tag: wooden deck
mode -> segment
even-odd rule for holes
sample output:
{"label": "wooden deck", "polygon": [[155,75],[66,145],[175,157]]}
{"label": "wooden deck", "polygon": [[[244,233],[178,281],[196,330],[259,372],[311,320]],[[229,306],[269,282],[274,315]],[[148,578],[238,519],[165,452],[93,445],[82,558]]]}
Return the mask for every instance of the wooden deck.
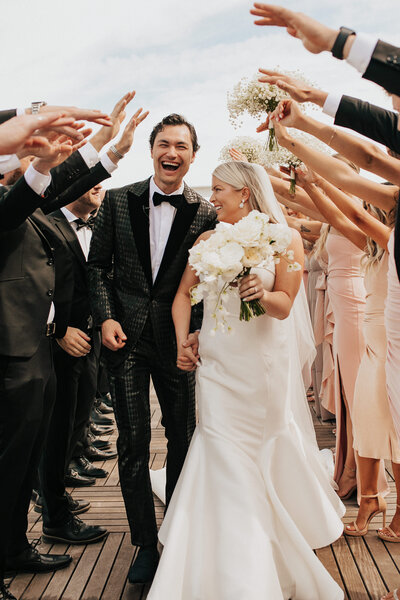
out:
{"label": "wooden deck", "polygon": [[[129,531],[120,490],[116,459],[105,462],[103,467],[110,472],[106,479],[97,481],[94,487],[72,489],[73,497],[91,500],[91,509],[82,516],[86,523],[103,525],[110,531],[106,541],[86,546],[40,545],[40,551],[53,550],[58,553],[69,553],[73,558],[72,565],[53,574],[30,575],[25,573],[17,576],[11,581],[10,589],[19,600],[145,600],[148,590],[147,586],[133,586],[127,583],[127,573],[136,550],[130,543]],[[383,526],[378,520],[373,520],[373,530],[364,538],[350,538],[342,537],[332,546],[317,551],[317,555],[345,592],[346,600],[378,600],[386,592],[400,585],[400,544],[382,542],[376,535],[376,528]],[[151,464],[156,470],[164,465],[166,453],[160,410],[154,397],[152,403],[152,424]],[[321,422],[314,416],[317,437],[321,448],[334,446],[333,424]],[[29,539],[41,537],[41,517],[31,509],[29,515]],[[388,498],[388,519],[393,515],[396,504],[394,482],[388,469],[391,492]],[[346,523],[352,521],[357,513],[357,506],[354,500],[347,503]],[[155,499],[158,522],[162,521],[163,505]],[[109,438],[115,442],[116,435],[115,431]]]}

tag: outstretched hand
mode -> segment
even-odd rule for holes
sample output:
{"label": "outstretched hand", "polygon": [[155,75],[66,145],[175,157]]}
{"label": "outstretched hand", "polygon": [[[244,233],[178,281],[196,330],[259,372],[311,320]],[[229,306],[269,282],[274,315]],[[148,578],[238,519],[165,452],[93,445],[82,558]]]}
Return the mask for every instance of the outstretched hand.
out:
{"label": "outstretched hand", "polygon": [[330,51],[335,41],[339,31],[326,26],[302,13],[292,11],[281,6],[258,3],[256,2],[250,13],[261,18],[254,23],[260,26],[271,26],[284,27],[290,35],[301,40],[304,46],[309,52],[317,54],[323,51]]}
{"label": "outstretched hand", "polygon": [[259,71],[261,74],[259,78],[259,82],[275,85],[290,95],[292,99],[300,103],[311,102],[316,104],[322,107],[323,106],[328,95],[328,93],[308,85],[303,82],[291,76],[267,69],[260,68]]}
{"label": "outstretched hand", "polygon": [[0,125],[0,154],[11,154],[16,153],[25,148],[46,147],[50,146],[50,143],[46,136],[49,130],[56,128],[67,126],[71,126],[74,122],[73,117],[66,117],[61,113],[54,112],[43,115],[21,115],[12,118]]}
{"label": "outstretched hand", "polygon": [[120,154],[125,155],[130,149],[133,143],[134,135],[136,129],[148,115],[149,111],[142,113],[142,107],[135,112],[126,126],[120,139],[115,145],[116,149]]}
{"label": "outstretched hand", "polygon": [[300,110],[298,104],[292,100],[288,99],[289,100],[282,100],[274,111],[268,115],[266,121],[259,125],[256,131],[260,133],[268,129],[271,120],[273,121],[275,132],[279,123],[286,127],[300,128],[300,123],[304,116]]}
{"label": "outstretched hand", "polygon": [[248,162],[248,158],[240,151],[235,148],[230,148],[229,151],[229,153],[231,157],[234,161],[247,162]]}

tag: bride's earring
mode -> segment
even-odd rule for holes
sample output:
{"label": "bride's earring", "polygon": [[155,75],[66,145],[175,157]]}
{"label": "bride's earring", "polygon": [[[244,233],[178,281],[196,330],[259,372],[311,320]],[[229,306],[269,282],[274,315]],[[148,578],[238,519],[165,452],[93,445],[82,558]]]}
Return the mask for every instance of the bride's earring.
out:
{"label": "bride's earring", "polygon": [[239,208],[242,208],[240,209],[244,208],[244,201],[242,200],[239,205]]}

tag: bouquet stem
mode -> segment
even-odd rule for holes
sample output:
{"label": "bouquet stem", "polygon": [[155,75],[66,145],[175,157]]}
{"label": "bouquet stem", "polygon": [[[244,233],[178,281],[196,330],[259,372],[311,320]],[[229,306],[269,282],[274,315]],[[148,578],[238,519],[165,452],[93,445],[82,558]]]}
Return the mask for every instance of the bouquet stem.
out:
{"label": "bouquet stem", "polygon": [[290,185],[289,192],[291,195],[295,195],[296,191],[296,175],[295,171],[293,167],[291,167],[290,170]]}
{"label": "bouquet stem", "polygon": [[260,316],[266,313],[265,307],[261,304],[259,300],[251,300],[247,302],[242,300],[241,299],[240,312],[240,320],[248,321],[254,317]]}

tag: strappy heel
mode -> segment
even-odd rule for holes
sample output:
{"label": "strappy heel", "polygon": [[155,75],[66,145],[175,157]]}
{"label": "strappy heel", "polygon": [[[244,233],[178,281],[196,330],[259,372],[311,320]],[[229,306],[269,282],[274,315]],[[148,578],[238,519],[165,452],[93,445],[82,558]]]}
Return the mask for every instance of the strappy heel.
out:
{"label": "strappy heel", "polygon": [[[350,536],[359,537],[365,536],[367,534],[371,520],[379,514],[383,513],[383,527],[386,528],[386,502],[382,496],[381,497],[379,493],[371,495],[361,495],[361,498],[378,498],[378,509],[369,515],[365,527],[361,530],[357,525],[356,521],[354,521],[348,525],[346,527],[344,531],[345,534]],[[355,529],[348,529],[352,526]]]}
{"label": "strappy heel", "polygon": [[[379,538],[385,541],[399,543],[400,541],[400,535],[396,534],[391,528],[390,526],[385,527],[385,524],[384,525],[382,529],[378,530],[377,534]],[[385,528],[392,534],[388,535],[382,532],[383,528]],[[396,504],[396,508],[400,508],[400,504]]]}

